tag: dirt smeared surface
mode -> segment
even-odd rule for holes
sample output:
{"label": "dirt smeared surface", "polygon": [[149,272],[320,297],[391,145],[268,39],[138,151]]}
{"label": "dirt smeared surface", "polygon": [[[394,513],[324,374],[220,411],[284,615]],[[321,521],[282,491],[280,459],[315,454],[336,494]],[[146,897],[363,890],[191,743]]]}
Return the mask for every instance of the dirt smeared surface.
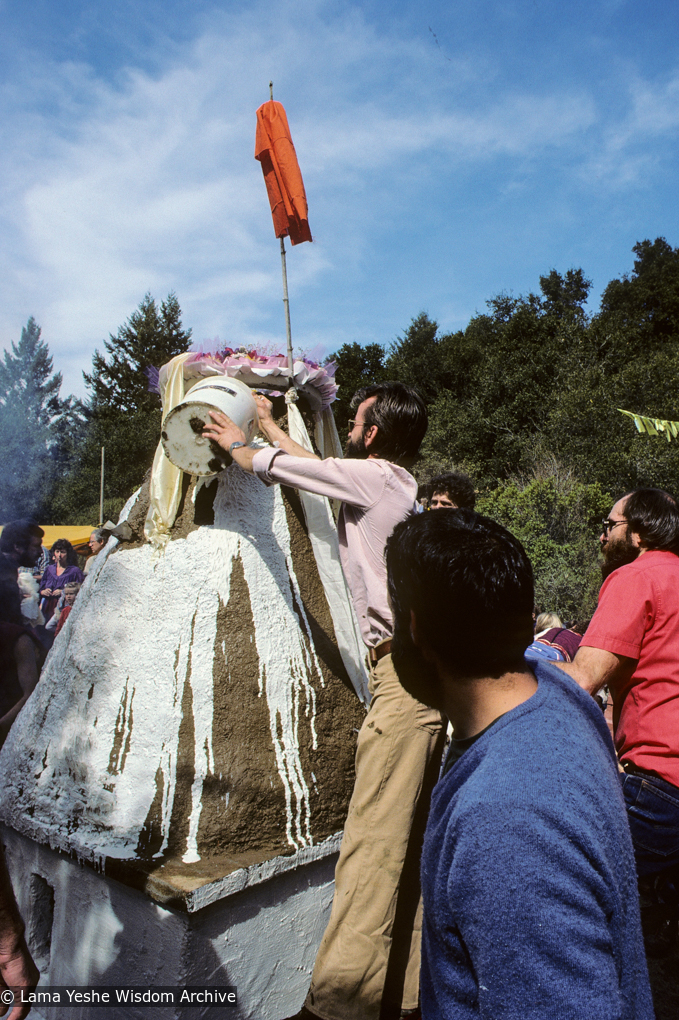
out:
{"label": "dirt smeared surface", "polygon": [[254,849],[269,849],[273,854],[290,853],[290,848],[285,837],[285,813],[284,790],[278,771],[271,737],[266,702],[259,690],[259,661],[254,640],[254,624],[248,591],[241,562],[237,559],[232,566],[230,598],[226,606],[220,606],[214,648],[214,701],[213,734],[214,774],[207,777],[203,786],[203,809],[200,821],[198,845],[216,851],[242,852]]}
{"label": "dirt smeared surface", "polygon": [[127,522],[132,530],[134,536],[132,540],[121,544],[114,550],[113,555],[125,548],[138,548],[146,544],[146,540],[144,532],[144,526],[150,503],[150,486],[151,468],[146,474],[138,495],[127,516]]}
{"label": "dirt smeared surface", "polygon": [[[260,859],[294,852],[286,833],[286,794],[277,763],[267,702],[262,690],[251,600],[241,561],[237,558],[232,563],[228,601],[219,605],[213,652],[213,711],[212,744],[213,764],[202,784],[202,803],[197,838],[202,864],[187,866],[189,870],[256,852]],[[343,827],[353,784],[356,737],[365,715],[346,673],[336,643],[332,619],[314,558],[299,497],[295,489],[281,489],[290,537],[291,559],[299,594],[289,587],[303,641],[308,649],[309,682],[315,698],[302,691],[297,736],[300,763],[309,787],[310,834],[317,844]],[[181,719],[169,840],[157,865],[150,860],[162,850],[163,773],[156,773],[156,790],[136,851],[155,870],[171,865],[176,868],[187,845],[193,794],[196,753],[191,682],[187,675],[181,693]],[[178,514],[171,532],[171,542],[183,541],[201,526],[214,525],[214,507],[218,478],[208,482],[184,474]],[[135,534],[142,533],[148,507],[148,482],[130,512]],[[196,563],[196,584],[210,563]],[[118,556],[142,543],[121,544]],[[312,645],[320,670],[315,666]]]}

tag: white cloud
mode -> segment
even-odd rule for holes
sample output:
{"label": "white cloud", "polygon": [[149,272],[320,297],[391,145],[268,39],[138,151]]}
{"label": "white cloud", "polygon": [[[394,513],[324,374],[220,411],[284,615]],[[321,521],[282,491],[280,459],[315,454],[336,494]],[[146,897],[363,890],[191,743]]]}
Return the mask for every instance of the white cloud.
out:
{"label": "white cloud", "polygon": [[[279,261],[260,170],[253,158],[255,107],[268,97],[268,80],[274,78],[276,97],[285,102],[311,201],[310,219],[319,243],[297,247],[290,263],[296,297],[323,302],[323,280],[360,261],[374,223],[388,223],[400,185],[425,208],[441,185],[441,167],[479,167],[501,157],[524,167],[552,149],[605,175],[643,132],[661,134],[676,128],[676,79],[660,95],[648,85],[636,83],[624,124],[608,128],[601,152],[592,136],[602,114],[586,88],[543,90],[495,90],[478,81],[478,65],[466,57],[443,61],[426,34],[414,39],[376,30],[353,8],[331,18],[323,3],[261,4],[253,13],[215,16],[198,38],[180,48],[159,74],[128,68],[113,85],[97,78],[93,69],[71,62],[49,65],[5,89],[1,98],[8,141],[1,156],[0,223],[5,230],[0,299],[0,342],[15,339],[30,313],[36,317],[66,373],[66,389],[80,386],[71,366],[89,367],[92,350],[132,312],[147,289],[160,299],[175,288],[196,341],[217,334],[231,343],[277,343],[282,328]],[[335,215],[338,193],[344,197],[342,216]],[[328,344],[338,334],[328,328]]]}
{"label": "white cloud", "polygon": [[674,145],[679,124],[679,74],[674,73],[659,81],[646,81],[630,70],[626,84],[627,107],[619,119],[612,119],[604,126],[600,142],[582,168],[583,177],[594,176],[615,191],[636,186],[649,187],[654,183],[656,170],[667,157],[665,144]]}

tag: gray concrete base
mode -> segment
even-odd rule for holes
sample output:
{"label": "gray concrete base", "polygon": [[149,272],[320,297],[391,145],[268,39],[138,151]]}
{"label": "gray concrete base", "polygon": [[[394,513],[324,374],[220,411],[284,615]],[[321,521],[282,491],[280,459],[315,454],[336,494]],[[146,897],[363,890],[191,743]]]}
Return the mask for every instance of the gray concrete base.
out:
{"label": "gray concrete base", "polygon": [[[245,868],[239,884],[232,880],[209,905],[195,911],[175,910],[58,852],[2,827],[8,865],[34,957],[41,971],[41,986],[72,985],[195,985],[236,986],[239,1006],[219,1011],[226,1020],[279,1020],[296,1012],[304,1001],[317,948],[328,920],[332,899],[337,839],[317,849],[317,859],[307,860],[291,870],[289,857],[279,869],[274,864],[249,876]],[[38,1006],[33,1015],[50,1020],[142,1020],[184,1020],[205,1015],[202,1010],[170,1007],[117,1006],[113,1009],[85,1007],[62,1007]]]}

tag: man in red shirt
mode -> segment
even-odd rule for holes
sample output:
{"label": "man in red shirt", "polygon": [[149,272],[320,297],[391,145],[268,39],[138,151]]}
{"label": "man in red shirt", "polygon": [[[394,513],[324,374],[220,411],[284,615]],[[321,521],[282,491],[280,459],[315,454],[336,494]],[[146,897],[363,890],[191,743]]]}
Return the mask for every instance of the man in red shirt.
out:
{"label": "man in red shirt", "polygon": [[623,786],[639,875],[649,875],[679,862],[679,507],[673,496],[658,489],[639,489],[622,497],[613,507],[601,534],[606,578],[600,592],[598,607],[572,664],[560,666],[591,694],[607,684],[613,697],[615,745],[624,773]]}

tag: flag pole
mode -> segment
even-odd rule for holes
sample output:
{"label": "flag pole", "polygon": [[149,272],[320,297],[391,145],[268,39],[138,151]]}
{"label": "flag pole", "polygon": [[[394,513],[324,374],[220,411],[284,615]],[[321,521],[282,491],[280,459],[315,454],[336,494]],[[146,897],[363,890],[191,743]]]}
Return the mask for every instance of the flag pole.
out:
{"label": "flag pole", "polygon": [[280,240],[282,271],[283,285],[286,326],[287,352],[290,375],[290,386],[294,385],[293,352],[291,334],[291,327],[287,278],[286,255],[283,236]]}
{"label": "flag pole", "polygon": [[[280,239],[283,291],[283,300],[285,312],[288,366],[290,375],[290,387],[295,393],[295,397],[290,399],[296,399],[296,388],[294,385],[294,362],[291,333],[291,326],[287,275],[286,254],[283,235]],[[270,95],[270,100],[273,101],[273,81],[269,81]]]}
{"label": "flag pole", "polygon": [[103,526],[103,513],[104,491],[104,477],[105,455],[105,447],[102,445],[101,452],[100,486],[100,501],[99,526]]}

